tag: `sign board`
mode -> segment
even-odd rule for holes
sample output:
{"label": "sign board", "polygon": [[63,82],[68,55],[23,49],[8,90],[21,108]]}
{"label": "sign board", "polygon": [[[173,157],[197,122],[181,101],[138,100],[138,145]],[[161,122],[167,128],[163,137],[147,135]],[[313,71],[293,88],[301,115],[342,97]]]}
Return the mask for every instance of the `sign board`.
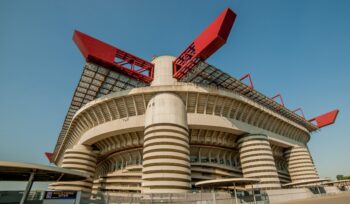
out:
{"label": "sign board", "polygon": [[45,200],[60,199],[76,199],[77,195],[77,192],[75,191],[46,191],[44,197]]}
{"label": "sign board", "polygon": [[81,192],[79,191],[45,191],[43,202],[43,204],[79,204],[80,202]]}

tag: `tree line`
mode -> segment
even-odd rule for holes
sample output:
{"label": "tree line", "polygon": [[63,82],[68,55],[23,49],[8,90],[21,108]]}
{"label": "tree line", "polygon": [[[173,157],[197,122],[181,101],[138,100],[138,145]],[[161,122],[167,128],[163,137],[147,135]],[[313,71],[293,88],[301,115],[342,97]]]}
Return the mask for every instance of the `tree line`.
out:
{"label": "tree line", "polygon": [[337,180],[345,180],[350,179],[350,176],[338,175],[336,176]]}

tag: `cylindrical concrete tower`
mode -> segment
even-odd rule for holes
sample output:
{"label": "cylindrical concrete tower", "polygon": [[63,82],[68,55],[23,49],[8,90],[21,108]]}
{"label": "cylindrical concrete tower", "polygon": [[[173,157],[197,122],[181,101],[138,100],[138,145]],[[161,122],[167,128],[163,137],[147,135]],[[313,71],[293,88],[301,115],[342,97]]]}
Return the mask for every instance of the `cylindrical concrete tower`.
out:
{"label": "cylindrical concrete tower", "polygon": [[151,86],[157,86],[172,85],[176,83],[178,81],[174,78],[173,77],[173,61],[177,58],[170,56],[159,56],[155,58],[154,58],[152,62],[154,65],[154,78],[152,82],[151,81]]}
{"label": "cylindrical concrete tower", "polygon": [[69,149],[65,152],[62,164],[62,167],[65,168],[80,171],[88,174],[92,177],[84,181],[64,182],[58,182],[51,185],[52,189],[59,190],[61,189],[66,190],[79,190],[87,192],[90,192],[92,187],[92,180],[96,169],[96,165],[97,155],[93,152],[91,147],[83,145],[76,145],[71,149]]}
{"label": "cylindrical concrete tower", "polygon": [[285,152],[285,156],[287,160],[288,164],[288,170],[292,181],[295,182],[303,181],[308,180],[319,179],[314,165],[310,154],[307,148],[308,147],[296,146],[295,146]]}
{"label": "cylindrical concrete tower", "polygon": [[[189,153],[189,141],[187,121],[187,114],[185,105],[181,98],[175,94],[166,92],[156,94],[148,103],[145,115],[145,125],[143,151],[142,186],[144,193],[163,193],[186,192],[190,187],[191,175]],[[168,85],[172,84],[177,81],[172,78],[172,65],[173,57],[164,56],[158,57],[153,61],[155,65],[155,79],[151,86]]]}
{"label": "cylindrical concrete tower", "polygon": [[252,134],[243,137],[238,141],[239,145],[240,158],[242,170],[244,177],[253,178],[260,178],[261,182],[258,187],[265,188],[280,188],[281,186],[278,175],[270,144],[266,135],[258,134]]}

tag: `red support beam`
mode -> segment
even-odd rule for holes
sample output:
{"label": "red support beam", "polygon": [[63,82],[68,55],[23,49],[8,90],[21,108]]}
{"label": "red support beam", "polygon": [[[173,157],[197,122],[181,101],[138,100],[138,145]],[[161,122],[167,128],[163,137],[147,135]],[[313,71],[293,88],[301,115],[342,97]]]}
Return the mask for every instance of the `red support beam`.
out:
{"label": "red support beam", "polygon": [[283,99],[281,95],[282,94],[277,93],[279,94],[277,94],[274,96],[270,98],[273,99],[273,100],[278,97],[279,97],[280,101],[282,106],[285,106],[284,103]]}
{"label": "red support beam", "polygon": [[300,107],[295,110],[291,112],[297,113],[295,112],[299,111],[300,112],[302,117],[305,119],[305,116],[301,107]]}
{"label": "red support beam", "polygon": [[205,60],[209,57],[225,44],[236,17],[236,15],[230,8],[226,8],[197,38],[182,52],[180,56],[176,58],[173,64],[173,73],[175,78],[180,79],[191,69],[201,61]]}
{"label": "red support beam", "polygon": [[311,122],[315,121],[318,127],[320,128],[333,124],[335,121],[339,112],[339,110],[337,109],[334,110],[329,112],[322,115],[316,117],[309,120]]}
{"label": "red support beam", "polygon": [[241,81],[247,78],[249,79],[249,87],[252,89],[254,89],[254,87],[252,79],[250,74],[249,73],[240,78],[240,82]]}
{"label": "red support beam", "polygon": [[73,37],[74,41],[87,61],[96,63],[103,66],[111,69],[115,71],[120,72],[139,80],[149,83],[153,80],[153,73],[154,65],[147,61],[135,56],[120,49],[112,46],[94,38],[83,33],[75,30]]}

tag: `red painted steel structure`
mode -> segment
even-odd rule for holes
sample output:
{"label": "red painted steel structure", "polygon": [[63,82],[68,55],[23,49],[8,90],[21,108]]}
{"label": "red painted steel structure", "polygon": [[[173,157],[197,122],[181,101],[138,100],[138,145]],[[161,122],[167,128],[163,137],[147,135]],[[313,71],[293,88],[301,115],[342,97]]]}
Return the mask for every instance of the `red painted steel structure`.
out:
{"label": "red painted steel structure", "polygon": [[277,93],[279,94],[274,95],[276,96],[271,97],[271,99],[275,99],[275,98],[279,97],[280,101],[282,106],[285,106],[283,99],[281,95],[282,94]]}
{"label": "red painted steel structure", "polygon": [[135,56],[120,49],[112,46],[94,38],[83,33],[75,30],[74,34],[73,39],[76,44],[87,61],[93,62],[98,64],[112,69],[123,73],[136,79],[149,83],[153,80],[153,73],[154,65],[147,61]]}
{"label": "red painted steel structure", "polygon": [[204,61],[220,48],[222,46],[225,44],[236,17],[236,14],[229,8],[227,8],[187,47],[181,54],[180,56],[176,58],[173,65],[173,69],[174,77],[180,79],[191,69],[200,61]]}
{"label": "red painted steel structure", "polygon": [[304,119],[305,119],[305,116],[301,107],[298,108],[291,112],[297,113],[295,112],[299,111]]}
{"label": "red painted steel structure", "polygon": [[316,117],[309,120],[310,122],[315,121],[316,121],[317,126],[320,128],[333,124],[335,121],[339,112],[339,110],[337,109],[334,110],[329,112],[322,115]]}
{"label": "red painted steel structure", "polygon": [[45,152],[45,155],[51,164],[52,159],[54,154],[49,152]]}
{"label": "red painted steel structure", "polygon": [[240,82],[241,81],[247,78],[249,79],[249,84],[250,82],[249,87],[252,89],[254,89],[254,87],[252,79],[250,74],[249,73],[240,78]]}

